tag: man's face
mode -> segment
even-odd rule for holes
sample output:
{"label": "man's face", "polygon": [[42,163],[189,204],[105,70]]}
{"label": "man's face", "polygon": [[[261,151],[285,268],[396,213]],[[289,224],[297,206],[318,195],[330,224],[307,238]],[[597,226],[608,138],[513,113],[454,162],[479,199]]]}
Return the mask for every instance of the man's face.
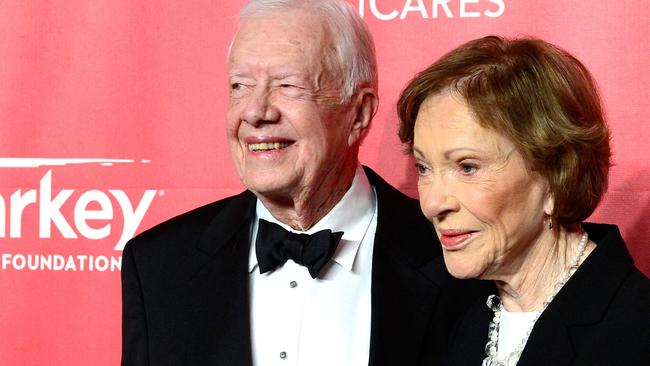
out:
{"label": "man's face", "polygon": [[227,115],[227,134],[231,156],[243,184],[254,192],[273,199],[293,198],[311,190],[324,189],[320,186],[326,175],[341,168],[350,154],[356,153],[350,148],[357,139],[349,133],[354,117],[353,108],[341,106],[339,82],[328,66],[326,50],[331,48],[330,38],[319,20],[305,12],[294,12],[294,14],[278,13],[277,17],[265,17],[246,20],[241,26],[233,42],[228,62],[230,91],[229,105]]}

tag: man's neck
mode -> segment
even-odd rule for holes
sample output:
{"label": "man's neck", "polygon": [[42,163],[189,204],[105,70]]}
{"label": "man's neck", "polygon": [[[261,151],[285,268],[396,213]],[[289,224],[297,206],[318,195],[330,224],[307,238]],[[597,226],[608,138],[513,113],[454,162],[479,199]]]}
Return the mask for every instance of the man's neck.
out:
{"label": "man's neck", "polygon": [[278,220],[296,230],[302,231],[306,231],[317,223],[330,212],[343,197],[351,186],[356,172],[357,164],[356,162],[337,171],[331,170],[320,183],[311,189],[305,188],[293,197],[285,200],[268,198],[269,197],[257,196],[273,216]]}

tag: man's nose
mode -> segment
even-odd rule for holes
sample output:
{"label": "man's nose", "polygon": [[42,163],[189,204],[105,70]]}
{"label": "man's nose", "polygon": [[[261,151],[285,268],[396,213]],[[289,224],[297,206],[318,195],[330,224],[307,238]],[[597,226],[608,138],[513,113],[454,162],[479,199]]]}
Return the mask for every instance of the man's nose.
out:
{"label": "man's nose", "polygon": [[280,117],[279,109],[275,105],[269,90],[260,87],[253,91],[250,95],[242,112],[242,120],[250,125],[257,126],[266,123],[274,123],[278,121]]}

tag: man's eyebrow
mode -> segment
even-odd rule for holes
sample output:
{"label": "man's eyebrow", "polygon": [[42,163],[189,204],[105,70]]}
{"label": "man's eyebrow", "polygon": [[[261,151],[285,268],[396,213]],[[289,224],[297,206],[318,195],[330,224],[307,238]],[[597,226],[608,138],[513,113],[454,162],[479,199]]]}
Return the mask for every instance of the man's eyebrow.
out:
{"label": "man's eyebrow", "polygon": [[277,79],[284,78],[296,77],[300,78],[303,77],[303,73],[294,71],[282,71],[275,74],[272,76],[275,78],[279,78]]}
{"label": "man's eyebrow", "polygon": [[239,71],[235,70],[235,71],[228,72],[228,76],[229,78],[238,77],[242,77],[246,76],[246,75]]}

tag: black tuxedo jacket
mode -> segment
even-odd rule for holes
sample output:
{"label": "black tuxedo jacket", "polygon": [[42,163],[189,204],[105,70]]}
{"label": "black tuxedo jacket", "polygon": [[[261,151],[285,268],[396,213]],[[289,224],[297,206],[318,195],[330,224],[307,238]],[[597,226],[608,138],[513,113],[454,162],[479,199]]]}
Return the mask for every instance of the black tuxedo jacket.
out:
{"label": "black tuxedo jacket", "polygon": [[[160,224],[131,240],[124,249],[122,268],[123,330],[122,365],[209,365],[246,366],[251,364],[248,282],[248,264],[251,224],[255,216],[255,195],[246,191],[238,195],[204,206]],[[448,275],[441,260],[439,244],[431,225],[421,214],[417,201],[409,198],[390,186],[367,167],[366,173],[378,196],[378,222],[374,245],[371,293],[371,336],[369,364],[373,366],[390,365],[436,365],[446,350],[446,337],[455,317],[478,289],[472,284],[460,283]]]}
{"label": "black tuxedo jacket", "polygon": [[[646,366],[650,365],[650,281],[635,267],[616,226],[600,224],[583,224],[583,228],[588,232],[589,238],[597,244],[596,248],[587,258],[539,318],[521,355],[518,366]],[[451,359],[446,364],[456,366],[480,366],[484,357],[489,324],[494,314],[485,304],[485,298],[477,302],[460,321],[451,343]]]}

